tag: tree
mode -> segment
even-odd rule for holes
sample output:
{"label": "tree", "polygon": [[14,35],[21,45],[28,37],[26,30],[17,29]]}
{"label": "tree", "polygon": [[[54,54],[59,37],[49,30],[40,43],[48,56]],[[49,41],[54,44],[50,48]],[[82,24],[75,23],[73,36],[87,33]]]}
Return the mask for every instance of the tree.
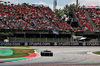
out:
{"label": "tree", "polygon": [[0,4],[2,2],[4,2],[0,0]]}
{"label": "tree", "polygon": [[0,0],[0,4],[2,4],[3,1]]}
{"label": "tree", "polygon": [[68,16],[70,16],[72,12],[72,9],[75,8],[80,8],[80,5],[79,4],[77,5],[73,3],[74,4],[67,5],[69,4],[65,5],[64,10],[64,14]]}
{"label": "tree", "polygon": [[65,14],[68,18],[69,15],[71,18],[72,14],[72,9],[75,8],[85,8],[85,5],[80,6],[80,4],[76,4],[72,3],[74,4],[67,5],[69,4],[65,5],[66,6],[62,9],[57,9],[54,11],[56,15],[60,18],[64,16]]}
{"label": "tree", "polygon": [[20,6],[22,4],[18,3],[17,6]]}
{"label": "tree", "polygon": [[60,19],[63,15],[64,17],[64,10],[62,9],[55,9],[55,13]]}
{"label": "tree", "polygon": [[[68,5],[69,4],[65,5],[64,9],[57,9],[55,10],[55,14],[60,18],[65,15],[67,16],[71,16],[72,12],[72,9],[75,8],[80,8],[81,6],[78,4],[72,4]],[[85,7],[86,6],[84,6],[81,7]]]}
{"label": "tree", "polygon": [[64,10],[64,14],[68,16],[71,16],[72,12],[72,9],[75,8],[85,8],[85,5],[80,6],[80,4],[73,4],[75,3],[68,5],[69,4],[65,5],[65,6],[63,10]]}
{"label": "tree", "polygon": [[81,8],[85,8],[87,6],[83,5],[82,4]]}
{"label": "tree", "polygon": [[23,3],[20,5],[25,6],[32,6],[27,3]]}

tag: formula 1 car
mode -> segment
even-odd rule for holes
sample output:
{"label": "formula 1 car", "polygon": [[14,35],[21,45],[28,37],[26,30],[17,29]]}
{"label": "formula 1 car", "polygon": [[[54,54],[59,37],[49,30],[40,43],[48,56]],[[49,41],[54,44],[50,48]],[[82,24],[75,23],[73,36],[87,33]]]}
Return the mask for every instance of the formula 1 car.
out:
{"label": "formula 1 car", "polygon": [[41,53],[41,56],[53,56],[53,52],[52,52],[48,50],[43,50],[45,51],[41,51],[40,55]]}

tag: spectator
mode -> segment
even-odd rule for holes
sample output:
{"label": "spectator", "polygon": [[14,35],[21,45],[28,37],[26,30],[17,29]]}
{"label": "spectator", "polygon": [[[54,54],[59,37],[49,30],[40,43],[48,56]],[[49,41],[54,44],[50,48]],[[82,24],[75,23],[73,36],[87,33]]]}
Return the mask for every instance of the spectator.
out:
{"label": "spectator", "polygon": [[82,8],[79,9],[75,8],[74,10],[78,20],[82,25],[83,26],[83,30],[88,31],[94,31],[94,29],[91,23],[88,19],[85,12],[85,9],[80,9]]}

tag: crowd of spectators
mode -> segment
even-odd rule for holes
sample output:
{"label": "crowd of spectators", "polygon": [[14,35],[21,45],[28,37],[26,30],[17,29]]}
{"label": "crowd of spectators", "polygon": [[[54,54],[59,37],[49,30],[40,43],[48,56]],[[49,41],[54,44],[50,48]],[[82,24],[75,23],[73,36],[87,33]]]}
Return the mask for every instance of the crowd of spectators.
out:
{"label": "crowd of spectators", "polygon": [[55,13],[48,7],[39,7],[39,8],[44,15],[54,24],[61,30],[65,30],[64,31],[68,30],[72,30],[72,27],[67,24],[68,23],[63,20],[59,19]]}
{"label": "crowd of spectators", "polygon": [[[36,7],[30,6],[14,5],[0,5],[0,28],[5,28],[5,26],[7,26],[11,29],[24,29],[22,30],[26,29],[30,30],[34,29],[43,30],[47,30],[52,29],[50,30],[56,29],[65,30],[63,31],[69,30],[73,30],[71,26],[67,24],[68,23],[63,20],[59,19],[57,15],[48,7]],[[94,31],[94,29],[91,23],[88,19],[85,12],[86,9],[78,8],[80,9],[74,8],[75,13],[78,20],[81,24],[83,28],[82,29],[86,31]],[[87,9],[89,12],[89,14],[91,18],[95,24],[98,30],[100,30],[100,9],[93,8],[91,9]],[[76,31],[80,30],[80,27],[77,27]]]}
{"label": "crowd of spectators", "polygon": [[96,26],[99,31],[100,29],[100,9],[95,8],[89,9],[91,8],[87,9],[92,20]]}
{"label": "crowd of spectators", "polygon": [[54,25],[50,22],[49,21],[48,19],[44,18],[44,17],[38,9],[37,7],[29,6],[31,7],[26,6],[18,5],[20,6],[10,5],[6,5],[8,6],[1,5],[0,8],[0,20],[5,24],[11,28],[9,29],[29,29],[27,30],[36,29],[48,29],[46,30],[50,29],[54,29]]}
{"label": "crowd of spectators", "polygon": [[94,31],[93,25],[91,23],[88,19],[85,12],[85,9],[79,8],[80,9],[74,8],[75,13],[78,20],[81,24],[83,28],[82,29],[86,31]]}
{"label": "crowd of spectators", "polygon": [[[19,6],[13,5],[0,5],[0,21],[6,25],[11,29],[29,29],[27,30],[38,29],[46,30],[53,29],[51,30],[55,29],[59,29],[58,28],[62,30],[66,30],[73,29],[67,24],[68,23],[64,21],[59,19],[53,11],[48,7],[39,7],[27,6],[17,5]],[[3,27],[3,25],[0,25],[0,27]],[[43,17],[45,16],[48,18]]]}
{"label": "crowd of spectators", "polygon": [[8,28],[6,26],[1,23],[0,24],[0,28],[4,29]]}
{"label": "crowd of spectators", "polygon": [[7,6],[4,5],[0,6],[0,11],[1,21],[12,29],[31,29],[33,28],[29,25],[31,24],[29,24],[25,21],[22,19],[20,18],[22,17],[21,14],[21,7],[9,5]]}

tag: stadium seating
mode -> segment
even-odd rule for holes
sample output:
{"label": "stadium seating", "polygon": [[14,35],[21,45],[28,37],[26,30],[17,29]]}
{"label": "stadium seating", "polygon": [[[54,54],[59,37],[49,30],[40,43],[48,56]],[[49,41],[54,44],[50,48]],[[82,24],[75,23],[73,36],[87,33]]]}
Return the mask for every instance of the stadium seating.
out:
{"label": "stadium seating", "polygon": [[32,7],[22,6],[15,6],[7,5],[9,6],[4,6],[0,7],[0,15],[1,21],[5,24],[11,28],[9,29],[55,29],[53,27],[55,26],[45,18],[44,17],[39,11],[37,8],[38,7],[34,7],[30,6]]}
{"label": "stadium seating", "polygon": [[94,8],[90,9],[89,7],[88,11],[90,16],[92,20],[96,26],[99,31],[100,29],[100,9]]}
{"label": "stadium seating", "polygon": [[39,8],[46,17],[60,29],[63,30],[71,30],[73,28],[71,27],[64,21],[59,19],[55,13],[48,7],[41,7]]}
{"label": "stadium seating", "polygon": [[80,9],[74,8],[75,13],[78,20],[81,24],[83,26],[83,30],[88,31],[94,31],[94,29],[91,23],[88,19],[85,12],[85,9],[78,8]]}
{"label": "stadium seating", "polygon": [[0,7],[0,9],[1,21],[12,29],[30,29],[33,28],[29,25],[31,24],[29,24],[25,21],[22,19],[21,12],[21,7],[16,6],[12,6],[8,5],[10,6],[4,6]]}
{"label": "stadium seating", "polygon": [[[8,28],[5,28],[6,26],[10,29],[21,29],[25,30],[26,29],[31,30],[35,29],[36,30],[51,30],[58,29],[64,31],[70,30],[74,30],[74,29],[63,20],[59,19],[57,15],[48,7],[43,7],[45,6],[41,7],[25,6],[20,5],[18,6],[14,5],[10,5],[4,6],[6,5],[0,5],[0,28],[6,29]],[[91,18],[95,24],[98,30],[100,30],[100,9],[95,9],[97,8],[91,9],[74,8],[75,14],[77,18],[77,19],[80,23],[82,25],[82,29],[85,31],[94,31],[93,25],[91,23],[88,19],[85,12],[87,9],[89,12],[89,14]],[[75,31],[81,30],[80,29],[80,27],[76,27],[78,28],[75,28]]]}
{"label": "stadium seating", "polygon": [[[39,30],[47,30],[51,29],[52,30],[58,28],[62,30],[66,30],[73,29],[64,21],[60,20],[50,8],[44,7],[40,7],[40,11],[38,7],[32,7],[34,6],[27,7],[29,6],[25,6],[19,5],[21,6],[10,5],[6,5],[8,6],[1,5],[0,8],[0,20],[11,29],[24,29],[22,30],[26,29],[30,30],[34,29]],[[3,28],[2,23],[0,27]],[[44,17],[46,16],[47,18]],[[53,22],[55,23],[52,23]]]}

